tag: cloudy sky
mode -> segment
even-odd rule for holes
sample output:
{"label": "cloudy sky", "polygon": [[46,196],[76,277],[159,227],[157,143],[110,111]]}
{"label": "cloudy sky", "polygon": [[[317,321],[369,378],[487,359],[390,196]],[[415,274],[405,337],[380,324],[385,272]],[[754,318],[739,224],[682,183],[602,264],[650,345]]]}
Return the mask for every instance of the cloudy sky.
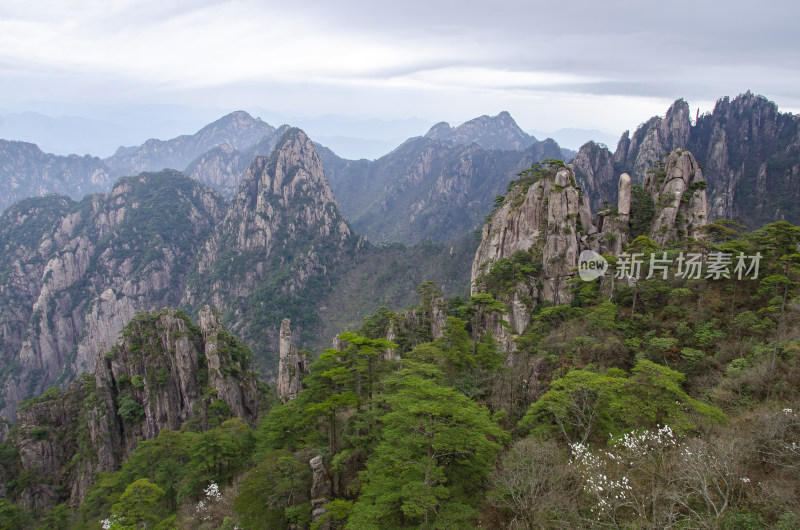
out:
{"label": "cloudy sky", "polygon": [[622,0],[597,1],[435,0],[374,1],[138,0],[4,0],[0,5],[0,111],[66,112],[93,118],[124,106],[180,105],[201,124],[210,116],[237,109],[256,109],[279,116],[311,118],[326,115],[395,120],[418,118],[421,124],[445,120],[456,124],[479,115],[509,110],[523,129],[549,131],[567,127],[602,130],[617,134],[663,112],[676,99],[683,96],[693,109],[710,110],[717,98],[750,90],[774,101],[785,111],[800,111],[800,2],[760,2],[684,0],[660,3]]}

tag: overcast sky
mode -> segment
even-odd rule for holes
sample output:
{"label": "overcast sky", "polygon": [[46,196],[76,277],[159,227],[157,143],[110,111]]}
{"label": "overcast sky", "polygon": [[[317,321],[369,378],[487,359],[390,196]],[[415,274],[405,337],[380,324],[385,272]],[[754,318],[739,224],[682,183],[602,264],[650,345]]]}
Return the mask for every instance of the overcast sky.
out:
{"label": "overcast sky", "polygon": [[360,118],[445,120],[455,124],[477,116],[508,110],[523,129],[553,130],[565,127],[592,128],[618,133],[664,111],[672,101],[683,96],[693,109],[710,110],[717,98],[750,90],[777,102],[782,110],[797,113],[800,108],[800,3],[791,1],[677,1],[658,3],[639,0],[546,1],[407,0],[391,2],[366,1],[136,0],[4,0],[0,5],[0,107],[17,111],[50,102],[106,107],[122,104],[170,104],[224,111],[257,108],[288,116],[346,115]]}

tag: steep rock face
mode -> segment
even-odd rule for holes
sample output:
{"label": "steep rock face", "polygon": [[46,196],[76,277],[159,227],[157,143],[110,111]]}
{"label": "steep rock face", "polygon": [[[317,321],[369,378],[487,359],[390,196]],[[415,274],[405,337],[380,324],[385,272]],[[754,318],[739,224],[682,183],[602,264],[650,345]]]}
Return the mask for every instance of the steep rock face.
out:
{"label": "steep rock face", "polygon": [[[270,157],[259,156],[251,164],[235,198],[229,206],[224,218],[204,245],[182,301],[191,307],[206,303],[219,308],[228,314],[233,329],[258,345],[260,358],[273,360],[278,349],[278,328],[287,311],[295,311],[289,315],[301,327],[315,324],[316,308],[308,306],[306,290],[323,288],[329,280],[325,275],[345,254],[354,250],[357,242],[339,211],[323,172],[321,160],[307,136],[297,128],[285,133]],[[274,372],[275,365],[266,368]]]}
{"label": "steep rock face", "polygon": [[552,163],[547,167],[533,167],[523,173],[483,227],[482,237],[472,265],[472,294],[489,293],[506,307],[505,314],[487,315],[487,327],[508,352],[515,348],[513,338],[528,326],[534,309],[545,301],[555,306],[571,302],[567,281],[577,276],[578,257],[585,250],[618,255],[626,249],[631,237],[631,219],[646,217],[649,229],[646,234],[661,246],[683,237],[700,238],[698,228],[706,223],[705,182],[696,160],[688,151],[676,150],[648,174],[643,189],[654,206],[649,209],[634,202],[630,175],[623,173],[617,180],[617,208],[601,210],[593,220],[590,205],[577,186],[573,167]]}
{"label": "steep rock face", "polygon": [[67,220],[67,215],[77,204],[67,197],[52,196],[43,198],[24,200],[7,209],[0,218],[0,366],[7,366],[14,361],[22,347],[26,324],[31,318],[34,303],[39,296],[42,288],[41,279],[54,247],[62,246],[71,233],[72,226]]}
{"label": "steep rock face", "polygon": [[273,135],[275,131],[273,127],[258,118],[254,118],[244,111],[236,111],[208,125],[193,135],[183,135],[170,140],[162,140],[152,139],[137,147],[120,147],[114,155],[104,161],[118,174],[131,175],[146,171],[156,171],[166,168],[182,170],[197,157],[215,147],[226,143],[237,149],[248,148],[259,142],[263,137]]}
{"label": "steep rock face", "polygon": [[107,190],[111,182],[111,171],[103,161],[96,157],[71,155],[67,156],[59,156],[42,152],[35,144],[23,142],[0,140],[0,213],[15,202],[30,197],[41,197],[52,194],[63,194],[78,200],[87,194]]}
{"label": "steep rock face", "polygon": [[366,234],[370,240],[379,242],[396,241],[411,244],[427,240],[446,241],[455,239],[479,226],[482,218],[491,208],[492,198],[505,192],[507,184],[519,172],[535,161],[561,157],[561,150],[555,142],[548,140],[532,144],[523,151],[504,151],[487,149],[475,143],[459,145],[447,140],[435,140],[431,138],[415,138],[409,140],[392,152],[375,161],[343,161],[327,150],[322,151],[326,172],[330,175],[331,185],[347,217],[356,231]]}
{"label": "steep rock face", "polygon": [[655,171],[648,173],[643,185],[644,191],[650,195],[655,206],[655,210],[650,229],[651,237],[657,244],[662,245],[683,236],[698,237],[697,229],[707,223],[706,185],[702,172],[694,156],[688,151],[677,150],[669,155],[663,163],[663,169],[659,166]]}
{"label": "steep rock face", "polygon": [[289,319],[284,319],[281,323],[279,339],[279,362],[276,386],[276,391],[279,398],[282,402],[286,402],[296,398],[301,389],[301,376],[308,371],[308,362],[304,355],[299,354],[297,348],[292,339],[291,324]]}
{"label": "steep rock face", "polygon": [[615,199],[617,186],[613,155],[606,146],[590,141],[583,145],[573,159],[572,164],[575,170],[576,178],[584,193],[590,199],[592,209],[597,212],[602,206],[604,202],[612,203]]}
{"label": "steep rock face", "polygon": [[697,117],[696,123],[691,126],[686,105],[681,99],[671,107],[664,119],[656,117],[639,127],[632,137],[626,132],[619,141],[614,157],[616,172],[628,171],[636,184],[643,182],[654,161],[659,160],[663,153],[688,148],[702,165],[708,183],[709,219],[738,218],[753,229],[775,220],[784,220],[794,223],[800,222],[800,187],[798,183],[800,168],[800,117],[779,112],[778,107],[763,97],[748,92],[732,99],[727,97],[718,100],[712,112]]}
{"label": "steep rock face", "polygon": [[31,481],[35,484],[20,494],[20,501],[31,508],[44,509],[65,501],[77,506],[99,471],[115,471],[135,448],[138,440],[155,438],[162,429],[178,429],[188,421],[194,429],[206,429],[231,416],[253,422],[258,412],[260,393],[255,375],[250,369],[249,352],[236,338],[226,332],[210,309],[201,310],[200,327],[194,325],[185,314],[170,309],[138,315],[124,329],[122,342],[98,353],[97,370],[93,377],[86,373],[62,392],[52,390],[41,397],[25,403],[18,413],[19,420],[9,438],[19,451],[21,468],[38,476],[56,477],[53,482]]}
{"label": "steep rock face", "polygon": [[709,214],[711,218],[740,218],[752,229],[772,221],[785,220],[796,224],[800,222],[800,184],[800,116],[779,112],[777,105],[760,96],[748,92],[733,99],[725,98],[718,100],[712,113],[699,116],[687,146],[703,164],[709,190]]}
{"label": "steep rock face", "polygon": [[484,115],[464,123],[457,127],[451,127],[445,122],[441,122],[435,125],[426,133],[425,137],[437,140],[443,140],[451,142],[457,145],[468,145],[475,142],[486,149],[522,151],[531,145],[537,142],[536,138],[522,131],[508,112],[504,111],[493,117]]}
{"label": "steep rock face", "polygon": [[189,163],[184,172],[189,176],[218,191],[227,198],[232,198],[236,193],[250,163],[257,156],[261,155],[268,156],[272,151],[279,140],[289,127],[285,125],[264,136],[259,142],[254,145],[239,149],[228,143],[224,143],[207,151]]}
{"label": "steep rock face", "polygon": [[504,259],[510,260],[518,253],[534,253],[533,259],[542,266],[537,275],[538,285],[530,295],[534,304],[547,300],[555,304],[561,304],[569,301],[566,281],[575,276],[574,268],[586,237],[581,225],[580,212],[586,202],[577,189],[573,168],[557,166],[522,177],[520,185],[515,186],[489,222],[483,227],[481,242],[475,256],[472,269],[473,294],[483,290],[481,277],[488,274],[497,262]]}
{"label": "steep rock face", "polygon": [[[122,326],[137,311],[177,303],[193,256],[223,213],[223,199],[214,192],[175,172],[163,172],[121,179],[109,195],[93,195],[59,213],[61,217],[50,226],[42,226],[23,238],[30,247],[38,240],[37,252],[33,253],[20,246],[15,260],[1,263],[3,274],[19,278],[12,285],[6,316],[2,357],[6,369],[0,382],[3,416],[12,417],[17,401],[38,394],[52,384],[64,384],[82,372],[94,370],[95,355],[100,345],[114,343]],[[8,246],[18,245],[19,238],[9,238]],[[25,282],[31,287],[26,290],[17,288]]]}
{"label": "steep rock face", "polygon": [[647,171],[653,168],[653,161],[660,160],[663,154],[678,149],[684,149],[688,147],[691,126],[688,103],[679,98],[668,110],[664,118],[654,117],[638,128],[632,138],[627,138],[627,131],[623,135],[614,154],[614,161],[618,167],[630,172],[636,176],[643,178]]}

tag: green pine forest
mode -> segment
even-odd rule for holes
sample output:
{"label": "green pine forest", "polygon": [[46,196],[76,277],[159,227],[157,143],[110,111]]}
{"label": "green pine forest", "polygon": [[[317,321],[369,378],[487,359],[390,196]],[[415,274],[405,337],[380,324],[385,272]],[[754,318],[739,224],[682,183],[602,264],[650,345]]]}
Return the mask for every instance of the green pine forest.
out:
{"label": "green pine forest", "polygon": [[[444,335],[434,340],[431,329],[433,301],[443,296],[435,282],[423,283],[417,290],[419,303],[405,311],[382,308],[363,320],[361,328],[340,334],[344,348],[307,352],[314,359],[297,398],[282,404],[272,390],[264,390],[261,416],[253,425],[231,416],[229,410],[203,411],[207,421],[187,421],[180,430],[162,430],[155,438],[140,442],[118,471],[100,473],[76,509],[65,503],[48,510],[28,510],[13,502],[24,490],[50,478],[20,471],[18,449],[8,442],[0,446],[0,471],[8,500],[0,500],[0,528],[78,529],[453,528],[797,528],[800,524],[800,340],[800,227],[781,221],[750,232],[732,221],[719,220],[706,226],[704,241],[687,240],[663,249],[642,235],[631,246],[643,254],[718,251],[762,256],[758,278],[689,279],[653,277],[633,285],[601,279],[574,283],[572,304],[538,307],[512,353],[504,354],[491,331],[505,309],[500,301],[510,287],[536,273],[535,265],[525,253],[498,262],[482,280],[484,293],[447,299]],[[312,470],[308,462],[319,455],[330,475],[331,491],[322,517],[312,523]],[[136,422],[142,417],[135,403],[125,403],[125,421]],[[65,399],[64,393],[52,388],[31,404]],[[83,385],[91,397],[92,376],[84,376],[72,385]],[[231,336],[237,355],[250,356],[245,347]],[[49,436],[46,428],[32,436]]]}

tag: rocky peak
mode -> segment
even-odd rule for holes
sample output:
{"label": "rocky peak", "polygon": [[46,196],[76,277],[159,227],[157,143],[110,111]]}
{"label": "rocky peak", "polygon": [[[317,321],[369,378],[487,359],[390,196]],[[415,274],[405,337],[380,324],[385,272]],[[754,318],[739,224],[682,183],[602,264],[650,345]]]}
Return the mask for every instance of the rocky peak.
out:
{"label": "rocky peak", "polygon": [[151,139],[137,147],[122,147],[111,157],[104,161],[119,174],[136,174],[142,171],[155,171],[167,168],[183,170],[197,157],[215,147],[226,144],[240,150],[253,146],[264,137],[274,134],[275,128],[243,111],[238,111],[227,115],[201,129],[193,135],[184,135],[168,140]]}
{"label": "rocky peak", "polygon": [[476,143],[487,149],[494,149],[514,151],[521,151],[538,141],[523,131],[516,123],[507,111],[503,111],[496,116],[490,116],[484,115],[466,122],[459,126],[454,128],[443,122],[434,125],[425,136],[432,139],[449,141],[457,145],[468,145],[472,143]]}
{"label": "rocky peak", "polygon": [[[183,302],[191,306],[207,303],[225,312],[231,311],[232,328],[260,345],[259,358],[276,360],[279,349],[279,328],[284,308],[277,306],[279,300],[297,300],[312,281],[325,285],[327,272],[348,252],[353,250],[357,241],[340,212],[326,179],[321,160],[309,138],[300,129],[289,129],[284,134],[269,157],[257,156],[250,165],[236,195],[230,204],[223,220],[217,226],[212,237],[207,240],[199,258],[193,281],[184,293]],[[254,291],[260,293],[261,302],[239,308],[237,297],[250,297]],[[257,331],[243,326],[253,321],[263,322]],[[262,366],[274,374],[275,364]],[[307,314],[314,314],[316,308],[308,308]],[[310,317],[298,324],[308,324]]]}
{"label": "rocky peak", "polygon": [[614,199],[617,185],[615,175],[614,156],[605,145],[591,141],[584,144],[579,150],[572,161],[577,181],[584,191],[585,195],[590,199],[592,208],[597,212],[605,202],[611,203]]}
{"label": "rocky peak", "polygon": [[[626,172],[616,179],[616,208],[605,208],[593,219],[590,205],[577,186],[574,166],[550,163],[548,168],[537,164],[521,174],[483,228],[481,241],[472,264],[472,294],[488,293],[504,303],[508,313],[499,317],[506,321],[506,325],[498,325],[497,314],[490,326],[495,336],[509,352],[514,349],[513,336],[526,328],[537,305],[546,302],[555,305],[569,303],[572,299],[566,282],[576,276],[579,255],[585,250],[618,255],[624,251],[630,238],[631,220],[633,215],[632,180]],[[654,203],[649,236],[662,246],[684,236],[699,238],[698,228],[706,223],[705,181],[696,160],[687,150],[676,150],[648,174],[643,187]],[[647,215],[647,209],[642,209],[639,215]]]}
{"label": "rocky peak", "polygon": [[439,122],[431,127],[425,135],[426,138],[430,138],[436,140],[446,140],[453,134],[454,128],[450,126],[448,122]]}
{"label": "rocky peak", "polygon": [[792,114],[779,112],[777,105],[763,97],[748,92],[731,99],[727,97],[718,100],[712,112],[700,116],[692,130],[689,148],[702,163],[709,188],[709,217],[714,218],[739,218],[752,229],[774,220],[785,220],[794,223],[800,222],[800,210],[796,207],[800,200],[800,187],[797,182],[800,171],[800,117]]}
{"label": "rocky peak", "polygon": [[[553,165],[548,168],[540,168],[523,175],[505,198],[503,203],[494,213],[491,219],[483,228],[481,241],[473,261],[472,276],[473,293],[483,291],[482,278],[490,273],[494,265],[501,260],[530,259],[542,264],[541,271],[537,273],[537,281],[529,286],[534,292],[530,293],[537,303],[546,300],[554,304],[569,302],[566,281],[575,275],[573,270],[585,235],[580,213],[588,208],[588,203],[578,190],[572,167]],[[518,253],[534,253],[530,257]]]}
{"label": "rocky peak", "polygon": [[644,124],[639,126],[633,136],[629,138],[627,130],[621,138],[614,156],[617,166],[632,173],[634,179],[641,181],[648,170],[652,169],[654,161],[659,160],[665,152],[670,152],[677,149],[683,149],[688,148],[691,126],[688,103],[682,99],[677,99],[668,110],[664,118],[653,117]]}
{"label": "rocky peak", "polygon": [[121,341],[110,348],[98,349],[95,376],[85,374],[63,391],[50,390],[42,396],[24,403],[18,412],[18,422],[9,439],[19,450],[21,468],[56,479],[51,483],[38,485],[23,492],[21,502],[31,508],[45,509],[68,500],[76,506],[95,479],[97,472],[117,470],[140,441],[154,438],[164,429],[176,430],[182,428],[203,430],[216,426],[229,417],[238,417],[250,423],[256,419],[261,398],[256,375],[250,370],[250,351],[220,325],[218,316],[206,307],[200,313],[200,326],[195,326],[183,312],[166,308],[160,311],[139,314],[124,327]]}
{"label": "rocky peak", "polygon": [[703,177],[702,171],[693,155],[689,151],[676,150],[647,175],[643,185],[644,191],[650,195],[655,206],[655,210],[650,230],[653,240],[660,246],[684,236],[699,237],[697,229],[707,223],[706,183]]}

